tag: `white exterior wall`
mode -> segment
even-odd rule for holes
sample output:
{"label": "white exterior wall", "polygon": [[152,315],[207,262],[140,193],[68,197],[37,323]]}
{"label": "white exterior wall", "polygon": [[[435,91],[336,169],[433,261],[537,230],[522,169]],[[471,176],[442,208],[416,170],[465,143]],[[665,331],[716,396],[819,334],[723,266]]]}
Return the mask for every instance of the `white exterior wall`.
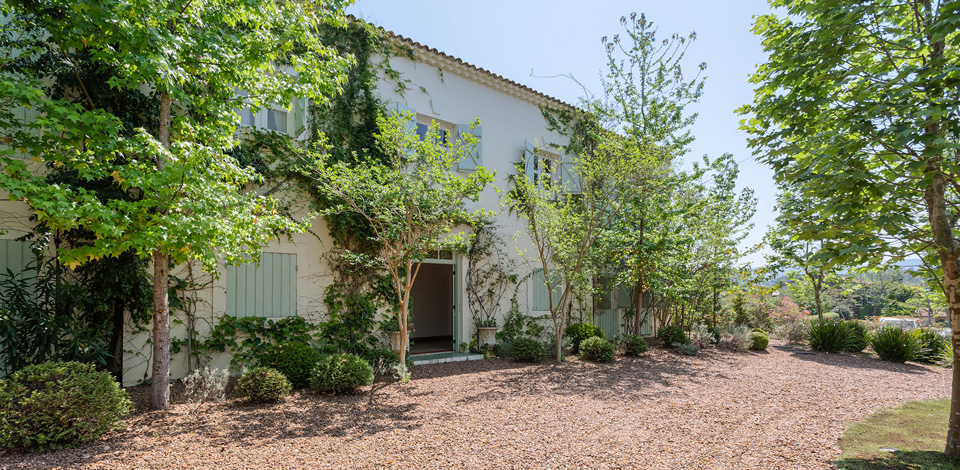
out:
{"label": "white exterior wall", "polygon": [[[477,207],[497,211],[496,221],[500,234],[505,241],[504,251],[517,261],[517,274],[522,278],[538,265],[521,253],[534,254],[521,220],[501,210],[501,194],[509,189],[507,179],[521,159],[526,140],[541,145],[565,140],[560,134],[548,132],[539,104],[559,105],[528,90],[523,90],[500,79],[451,62],[443,64],[444,58],[418,49],[420,60],[416,62],[404,57],[391,57],[391,66],[402,74],[400,80],[408,80],[406,93],[398,94],[394,82],[381,80],[378,93],[388,102],[400,103],[417,112],[419,117],[453,125],[470,123],[479,117],[482,127],[482,166],[496,173],[496,182],[485,190]],[[293,235],[291,240],[273,241],[263,250],[268,253],[295,253],[297,257],[297,314],[312,322],[323,320],[326,312],[323,295],[332,278],[324,258],[326,251],[333,243],[322,220],[314,220],[311,233]],[[200,273],[199,267],[193,268],[199,282],[208,281],[205,288],[196,290],[195,328],[201,340],[226,312],[226,267],[221,264],[218,278]],[[125,336],[124,385],[134,384],[149,376],[151,348],[149,342],[151,325],[144,325],[138,329],[128,324]],[[466,301],[465,286],[466,259],[456,254],[456,342],[469,342],[473,331],[473,321]],[[4,198],[0,204],[0,229],[8,231],[2,238],[17,238],[30,229],[28,205]],[[534,316],[550,315],[548,311],[532,311],[530,282],[525,282],[519,292],[520,309]],[[190,372],[186,352],[173,355],[171,362],[172,379],[181,378]],[[172,322],[171,337],[186,338],[186,324]],[[504,297],[497,323],[502,325],[512,292],[508,292]],[[230,358],[218,356],[212,359],[211,366],[226,367]],[[185,322],[185,313],[172,310],[172,318]],[[186,267],[180,266],[172,274],[185,277]],[[545,323],[552,332],[552,322]]]}

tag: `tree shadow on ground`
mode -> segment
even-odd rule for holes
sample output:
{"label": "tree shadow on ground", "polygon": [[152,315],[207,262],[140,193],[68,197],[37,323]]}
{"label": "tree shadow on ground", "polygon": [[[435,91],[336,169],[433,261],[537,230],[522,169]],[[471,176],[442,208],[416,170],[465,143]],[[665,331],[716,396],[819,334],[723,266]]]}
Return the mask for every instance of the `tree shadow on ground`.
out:
{"label": "tree shadow on ground", "polygon": [[955,470],[960,468],[960,459],[954,459],[946,456],[943,452],[927,451],[897,451],[888,456],[878,457],[840,459],[834,463],[838,469],[855,470]]}
{"label": "tree shadow on ground", "polygon": [[930,367],[911,363],[896,363],[882,360],[862,354],[852,353],[826,353],[785,346],[770,346],[781,351],[789,353],[796,359],[820,364],[847,368],[884,370],[912,374],[922,374],[930,372]]}

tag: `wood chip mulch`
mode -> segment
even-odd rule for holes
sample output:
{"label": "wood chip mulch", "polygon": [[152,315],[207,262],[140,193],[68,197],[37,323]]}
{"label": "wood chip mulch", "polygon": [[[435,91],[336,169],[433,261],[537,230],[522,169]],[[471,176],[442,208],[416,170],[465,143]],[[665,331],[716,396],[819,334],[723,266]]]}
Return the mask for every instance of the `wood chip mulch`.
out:
{"label": "wood chip mulch", "polygon": [[[0,452],[0,469],[41,468],[153,468],[159,469],[390,468],[402,469],[453,468],[497,469],[504,468],[782,469],[828,469],[840,451],[835,447],[847,424],[877,410],[906,401],[949,397],[952,370],[915,364],[892,364],[862,355],[803,354],[784,344],[773,342],[768,352],[739,352],[710,348],[691,358],[657,347],[641,358],[618,357],[614,364],[596,364],[577,361],[523,365],[497,359],[423,366],[414,369],[414,380],[408,384],[382,382],[350,396],[325,396],[300,390],[278,405],[252,406],[236,399],[206,405],[194,414],[182,403],[165,412],[141,410],[130,417],[126,429],[77,448],[44,453]],[[149,391],[135,388],[131,392],[143,410]]]}

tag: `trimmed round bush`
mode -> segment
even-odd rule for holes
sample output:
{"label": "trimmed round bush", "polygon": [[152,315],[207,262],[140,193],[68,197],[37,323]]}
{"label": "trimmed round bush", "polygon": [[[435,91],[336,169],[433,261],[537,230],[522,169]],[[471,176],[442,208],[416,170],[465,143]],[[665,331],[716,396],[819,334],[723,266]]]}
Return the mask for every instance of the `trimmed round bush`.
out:
{"label": "trimmed round bush", "polygon": [[825,320],[821,322],[817,321],[812,323],[811,328],[808,334],[809,345],[813,350],[831,353],[838,353],[845,350],[849,347],[850,339],[848,332],[848,328],[840,321]]}
{"label": "trimmed round bush", "polygon": [[279,401],[285,397],[291,390],[292,386],[287,378],[280,372],[274,369],[266,367],[257,367],[247,372],[239,379],[238,384],[240,395],[255,403],[266,403]]}
{"label": "trimmed round bush", "polygon": [[108,372],[96,370],[94,366],[75,362],[49,362],[27,367],[0,381],[0,448],[30,448],[41,450],[69,447],[84,442],[93,440],[105,433],[120,427],[122,418],[133,409],[133,404],[126,393]]}
{"label": "trimmed round bush", "polygon": [[521,337],[514,340],[511,344],[511,349],[510,354],[514,361],[521,362],[539,362],[544,358],[546,353],[543,346],[540,342],[530,338],[525,338]]}
{"label": "trimmed round bush", "polygon": [[596,362],[610,362],[614,360],[616,351],[614,345],[607,340],[598,336],[594,336],[584,340],[580,345],[580,358]]}
{"label": "trimmed round bush", "polygon": [[581,343],[588,338],[595,337],[606,338],[603,332],[598,326],[588,323],[575,323],[567,326],[565,330],[565,335],[571,338],[572,342],[572,350],[573,354],[578,354]]}
{"label": "trimmed round bush", "polygon": [[258,359],[259,366],[272,368],[282,373],[290,382],[294,388],[306,388],[310,383],[311,372],[320,359],[322,355],[308,344],[296,342],[274,344],[261,354]]}
{"label": "trimmed round bush", "polygon": [[312,388],[325,393],[343,393],[353,391],[360,387],[372,384],[373,380],[373,369],[365,360],[354,354],[344,353],[324,356],[317,362],[312,372],[310,384]]}
{"label": "trimmed round bush", "polygon": [[633,335],[627,335],[623,337],[623,343],[624,353],[629,356],[638,356],[647,352],[649,348],[647,342],[641,337]]}
{"label": "trimmed round bush", "polygon": [[671,346],[691,343],[688,337],[681,327],[672,325],[660,328],[657,333],[657,338],[667,346]]}
{"label": "trimmed round bush", "polygon": [[887,326],[879,329],[873,337],[870,343],[871,347],[882,360],[901,363],[907,361],[916,360],[921,351],[922,346],[917,335],[899,328]]}
{"label": "trimmed round bush", "polygon": [[855,320],[850,320],[842,323],[847,330],[847,336],[848,342],[844,350],[848,352],[853,352],[858,353],[863,351],[869,345],[870,335],[869,328],[862,322]]}
{"label": "trimmed round bush", "polygon": [[756,350],[761,351],[766,349],[769,343],[769,336],[764,332],[755,330],[752,334],[752,343],[750,347],[751,350]]}
{"label": "trimmed round bush", "polygon": [[917,338],[920,345],[920,349],[915,360],[925,362],[934,363],[941,360],[947,348],[947,340],[939,335],[935,331],[928,329],[916,330],[912,332]]}

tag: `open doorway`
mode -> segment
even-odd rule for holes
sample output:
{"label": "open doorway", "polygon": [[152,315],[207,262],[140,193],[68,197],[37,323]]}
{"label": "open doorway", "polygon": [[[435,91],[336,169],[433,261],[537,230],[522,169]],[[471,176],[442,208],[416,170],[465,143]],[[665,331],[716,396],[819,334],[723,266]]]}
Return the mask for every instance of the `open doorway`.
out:
{"label": "open doorway", "polygon": [[420,268],[411,293],[411,309],[414,324],[413,341],[410,347],[410,354],[418,354],[454,351],[454,313],[455,309],[454,288],[454,266],[450,264],[442,264],[425,262]]}

